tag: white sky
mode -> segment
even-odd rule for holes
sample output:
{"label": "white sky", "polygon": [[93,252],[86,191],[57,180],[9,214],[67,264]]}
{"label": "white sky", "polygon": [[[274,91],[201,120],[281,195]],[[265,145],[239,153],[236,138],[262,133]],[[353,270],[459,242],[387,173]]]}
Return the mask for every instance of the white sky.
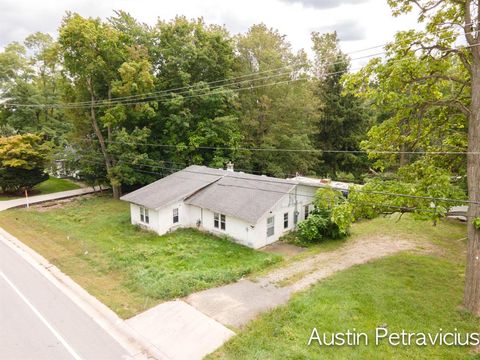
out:
{"label": "white sky", "polygon": [[[216,23],[225,25],[232,34],[244,32],[253,24],[262,22],[286,35],[293,48],[311,51],[310,32],[315,31],[324,32],[337,30],[342,41],[342,48],[346,53],[392,41],[395,32],[412,28],[419,28],[414,14],[397,18],[392,17],[386,0],[166,0],[55,0],[0,0],[0,48],[12,41],[21,41],[28,35],[37,31],[47,32],[54,35],[66,11],[75,11],[83,16],[110,17],[115,9],[123,9],[141,21],[153,25],[158,18],[170,19],[178,15],[184,15],[190,18],[203,17],[207,23]],[[351,57],[358,57],[368,53],[356,53]],[[367,61],[358,61],[356,66]],[[368,52],[382,51],[377,49]]]}

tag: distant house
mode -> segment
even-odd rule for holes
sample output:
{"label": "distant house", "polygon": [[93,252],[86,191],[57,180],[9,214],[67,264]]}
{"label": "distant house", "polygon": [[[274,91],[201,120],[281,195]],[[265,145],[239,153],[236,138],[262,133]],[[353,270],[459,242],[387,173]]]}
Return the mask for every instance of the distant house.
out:
{"label": "distant house", "polygon": [[124,196],[120,199],[130,202],[131,222],[154,231],[161,235],[181,227],[193,227],[221,235],[226,235],[239,243],[257,249],[277,241],[281,236],[295,227],[298,221],[305,219],[313,208],[312,202],[316,187],[308,185],[303,185],[296,181],[249,174],[233,171],[233,166],[227,170],[210,168],[202,166],[190,166]]}

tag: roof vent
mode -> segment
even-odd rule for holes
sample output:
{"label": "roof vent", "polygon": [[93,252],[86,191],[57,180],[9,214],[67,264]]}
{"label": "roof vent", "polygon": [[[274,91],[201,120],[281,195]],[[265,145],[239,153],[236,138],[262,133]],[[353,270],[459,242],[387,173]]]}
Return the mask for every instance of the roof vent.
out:
{"label": "roof vent", "polygon": [[234,164],[232,162],[228,162],[230,163],[227,163],[226,169],[227,171],[234,172]]}

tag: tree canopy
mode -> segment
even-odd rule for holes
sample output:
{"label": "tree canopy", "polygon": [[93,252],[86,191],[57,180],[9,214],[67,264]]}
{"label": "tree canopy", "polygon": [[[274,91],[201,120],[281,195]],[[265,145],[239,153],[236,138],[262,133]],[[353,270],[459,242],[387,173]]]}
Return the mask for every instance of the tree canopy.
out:
{"label": "tree canopy", "polygon": [[10,193],[14,193],[23,190],[29,189],[48,178],[44,170],[48,162],[51,149],[49,144],[44,141],[40,136],[32,134],[25,134],[21,135],[14,135],[7,137],[0,137],[0,188],[3,192]]}

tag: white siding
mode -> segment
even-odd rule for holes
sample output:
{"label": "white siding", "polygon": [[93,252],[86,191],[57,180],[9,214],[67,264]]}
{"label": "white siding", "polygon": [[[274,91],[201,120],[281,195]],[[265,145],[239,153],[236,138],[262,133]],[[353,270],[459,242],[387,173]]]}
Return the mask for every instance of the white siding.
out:
{"label": "white siding", "polygon": [[204,209],[194,206],[190,206],[191,220],[194,227],[198,220],[201,221],[201,229],[202,229],[220,236],[225,235],[233,239],[237,242],[246,246],[254,247],[254,228],[245,221],[229,215],[225,214],[225,220],[226,226],[225,230],[221,230],[221,228],[214,228],[214,212],[208,209]]}
{"label": "white siding", "polygon": [[[306,186],[297,186],[296,197],[294,196],[290,197],[290,194],[287,194],[267,213],[259,220],[255,227],[255,233],[254,248],[259,248],[275,242],[286,233],[294,228],[294,212],[297,211],[299,212],[298,222],[304,219],[304,206],[310,204],[313,200],[313,196],[316,189]],[[274,216],[274,234],[271,236],[267,236],[267,219],[272,216]],[[284,214],[288,212],[288,227],[284,229]],[[295,194],[295,189],[293,189],[291,194]],[[309,205],[310,208],[313,209],[312,205]]]}
{"label": "white siding", "polygon": [[[159,214],[159,226],[157,230],[158,234],[164,234],[168,232],[168,231],[172,231],[180,227],[185,227],[189,226],[188,208],[186,210],[186,205],[181,202],[177,202],[161,208],[158,212]],[[178,208],[179,223],[173,223],[173,209]]]}
{"label": "white siding", "polygon": [[[280,237],[289,231],[293,229],[293,216],[295,209],[295,204],[288,205],[288,194],[285,198],[261,218],[258,222],[256,226],[256,232],[257,239],[254,247],[257,248],[262,247],[277,241]],[[274,217],[274,234],[271,236],[267,236],[267,219],[272,216]],[[284,214],[288,212],[289,221],[288,228],[284,229]]]}
{"label": "white siding", "polygon": [[[313,208],[312,203],[316,188],[304,185],[300,185],[289,194],[284,195],[271,210],[263,215],[256,224],[250,224],[243,220],[226,214],[226,229],[222,230],[214,227],[214,212],[210,210],[178,202],[169,205],[156,211],[149,208],[150,224],[145,224],[140,222],[140,213],[139,206],[131,204],[131,218],[132,224],[137,224],[155,231],[161,235],[174,230],[180,227],[196,227],[200,224],[200,229],[211,232],[218,235],[225,235],[233,239],[239,243],[257,249],[272,243],[278,240],[283,235],[294,228],[294,212],[298,210],[298,222],[302,221],[305,217],[305,205],[309,205],[310,212]],[[267,218],[274,216],[274,234],[271,236],[267,236]],[[173,224],[173,209],[178,207],[179,221],[177,224]],[[288,212],[288,227],[284,229],[284,214]]]}
{"label": "white siding", "polygon": [[[190,221],[188,205],[186,205],[182,202],[178,202],[167,206],[158,210],[149,209],[149,225],[140,221],[140,206],[133,204],[130,205],[131,213],[131,220],[132,224],[141,226],[154,231],[161,235],[174,230],[180,227],[186,227],[193,226]],[[179,223],[173,223],[173,209],[178,207]]]}
{"label": "white siding", "polygon": [[314,198],[315,193],[318,188],[317,187],[302,185],[297,185],[297,192],[298,206],[299,216],[298,220],[299,222],[305,219],[305,205],[309,205],[309,211],[313,211],[313,205],[312,205]]}
{"label": "white siding", "polygon": [[131,222],[132,224],[141,226],[142,227],[157,232],[158,227],[159,225],[159,221],[158,212],[152,209],[148,209],[149,219],[149,223],[141,222],[140,217],[140,206],[134,204],[130,204]]}

